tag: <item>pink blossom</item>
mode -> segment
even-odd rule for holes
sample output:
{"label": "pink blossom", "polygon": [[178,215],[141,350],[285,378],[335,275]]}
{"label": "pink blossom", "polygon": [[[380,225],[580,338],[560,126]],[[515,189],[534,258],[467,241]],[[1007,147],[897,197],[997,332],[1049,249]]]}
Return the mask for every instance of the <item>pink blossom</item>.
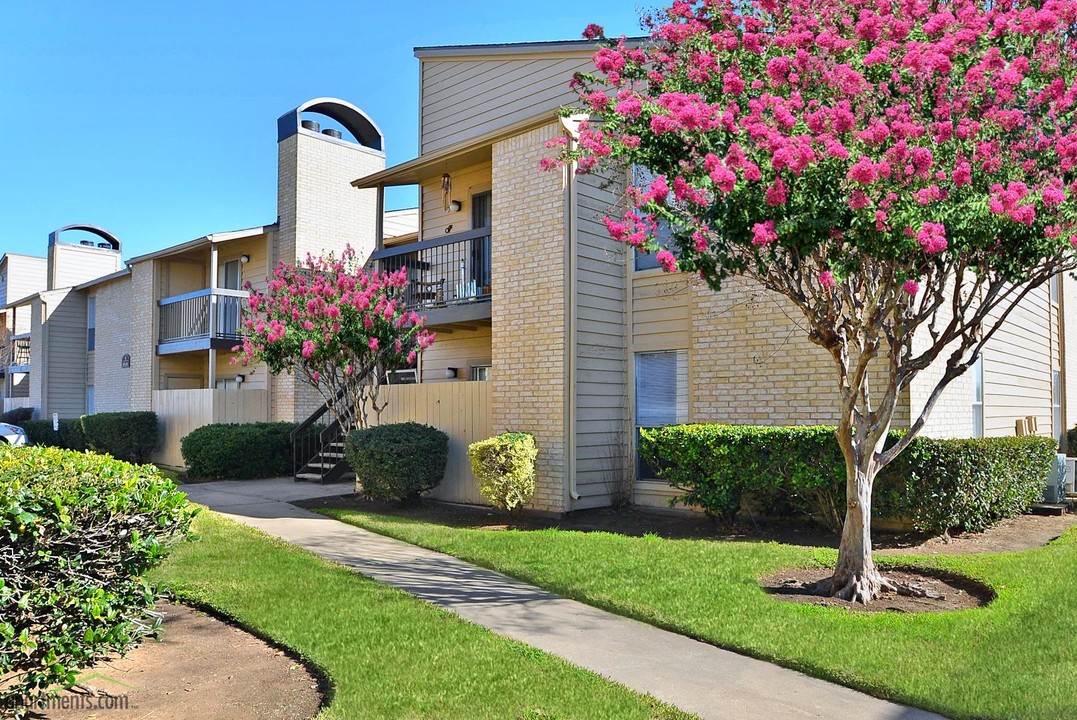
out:
{"label": "pink blossom", "polygon": [[915,296],[919,292],[920,286],[918,282],[912,279],[909,279],[904,282],[903,287],[904,292],[911,296]]}
{"label": "pink blossom", "polygon": [[677,267],[676,257],[669,250],[663,249],[656,254],[655,259],[666,272],[674,272]]}
{"label": "pink blossom", "polygon": [[925,222],[920,230],[917,234],[917,240],[926,254],[931,255],[937,254],[942,252],[947,249],[948,244],[945,235],[945,227],[942,223],[929,222]]}
{"label": "pink blossom", "polygon": [[830,271],[823,271],[818,276],[818,280],[821,286],[828,289],[834,287],[835,283],[835,279]]}
{"label": "pink blossom", "polygon": [[779,176],[772,185],[768,186],[765,195],[765,201],[768,206],[779,206],[784,205],[787,201],[786,187]]}
{"label": "pink blossom", "polygon": [[379,348],[379,341],[377,337],[369,337],[368,345],[369,349],[376,352]]}
{"label": "pink blossom", "polygon": [[311,358],[315,351],[316,347],[315,342],[308,340],[304,340],[302,344],[301,356],[308,359]]}
{"label": "pink blossom", "polygon": [[775,224],[773,220],[768,220],[762,223],[755,223],[752,227],[752,243],[757,246],[763,247],[777,240],[778,236],[775,231]]}
{"label": "pink blossom", "polygon": [[604,28],[600,25],[593,23],[589,23],[583,31],[582,38],[589,40],[594,40],[605,36]]}

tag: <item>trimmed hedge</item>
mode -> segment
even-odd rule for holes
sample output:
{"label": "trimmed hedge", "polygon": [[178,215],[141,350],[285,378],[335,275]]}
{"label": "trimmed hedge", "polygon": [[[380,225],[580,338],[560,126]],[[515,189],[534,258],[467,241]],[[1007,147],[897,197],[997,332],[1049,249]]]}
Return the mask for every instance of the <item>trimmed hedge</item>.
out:
{"label": "trimmed hedge", "polygon": [[49,686],[72,684],[78,672],[111,653],[125,651],[156,627],[150,612],[156,599],[154,588],[145,580],[145,573],[164,558],[172,543],[187,535],[194,511],[173,483],[148,466],[134,466],[107,456],[42,447],[4,447],[0,447],[0,686],[0,716],[20,715],[47,696]]}
{"label": "trimmed hedge", "polygon": [[292,445],[289,434],[297,427],[293,422],[240,424],[211,424],[195,429],[181,440],[181,449],[188,475],[193,478],[226,479],[249,479],[285,476],[292,472]]}
{"label": "trimmed hedge", "polygon": [[136,411],[132,412],[115,412],[86,415],[80,419],[87,447],[92,450],[112,455],[118,459],[136,463],[147,462],[156,446],[158,438],[158,419],[153,411]]}
{"label": "trimmed hedge", "polygon": [[435,428],[412,422],[382,425],[353,431],[345,442],[345,458],[356,474],[358,483],[363,493],[372,499],[405,503],[417,503],[422,493],[436,487],[443,478],[448,456],[448,436]]}
{"label": "trimmed hedge", "polygon": [[59,431],[54,431],[52,420],[30,420],[20,424],[27,434],[29,443],[33,445],[53,447],[64,449],[80,451],[87,450],[86,442],[80,419],[59,419]]}
{"label": "trimmed hedge", "polygon": [[31,420],[34,413],[34,408],[28,407],[16,408],[0,414],[0,422],[5,423],[19,425],[24,422]]}
{"label": "trimmed hedge", "polygon": [[[831,426],[784,427],[711,425],[683,425],[641,430],[640,455],[656,469],[659,476],[684,493],[672,501],[701,507],[709,514],[729,521],[738,515],[744,496],[750,496],[766,514],[794,514],[806,517],[833,531],[840,532],[845,510],[845,464]],[[947,440],[919,437],[876,479],[872,512],[876,519],[910,519],[917,530],[936,534],[955,529],[981,531],[1000,519],[1022,512],[1041,496],[1058,447],[1050,437],[1018,437]],[[894,431],[887,444],[895,442],[902,434]]]}
{"label": "trimmed hedge", "polygon": [[479,492],[496,507],[510,512],[530,501],[534,493],[536,472],[535,465],[538,451],[533,435],[521,432],[509,432],[468,445],[468,455],[473,472],[480,482]]}

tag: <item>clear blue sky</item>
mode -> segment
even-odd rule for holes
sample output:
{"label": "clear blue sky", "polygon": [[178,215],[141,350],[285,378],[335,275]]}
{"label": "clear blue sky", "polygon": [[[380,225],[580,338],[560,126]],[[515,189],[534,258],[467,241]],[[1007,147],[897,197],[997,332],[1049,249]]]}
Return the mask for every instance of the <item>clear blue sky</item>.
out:
{"label": "clear blue sky", "polygon": [[[272,222],[275,218],[276,118],[310,97],[337,96],[363,107],[386,133],[389,165],[416,156],[418,62],[411,51],[414,46],[577,39],[588,21],[602,23],[610,34],[639,35],[640,4],[632,1],[592,0],[576,10],[565,4],[471,0],[464,2],[279,2],[98,0],[7,3],[0,24],[0,252],[44,254],[49,231],[71,223],[95,224],[110,230],[123,241],[125,258],[209,233]],[[414,205],[413,193],[390,196],[390,206]]]}

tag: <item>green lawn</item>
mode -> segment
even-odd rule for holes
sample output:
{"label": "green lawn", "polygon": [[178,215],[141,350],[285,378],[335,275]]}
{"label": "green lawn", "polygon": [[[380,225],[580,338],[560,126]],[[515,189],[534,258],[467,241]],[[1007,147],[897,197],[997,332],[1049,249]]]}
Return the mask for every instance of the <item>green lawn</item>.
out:
{"label": "green lawn", "polygon": [[659,718],[665,720],[688,720],[692,717],[532,648],[498,636],[442,610],[214,514],[204,511],[195,522],[199,540],[180,545],[154,574],[154,579],[171,587],[180,598],[208,605],[294,650],[325,671],[335,689],[330,705],[320,718],[406,719],[538,718]]}
{"label": "green lawn", "polygon": [[886,562],[943,568],[980,579],[995,588],[998,598],[986,608],[939,614],[854,613],[841,609],[781,602],[761,591],[757,578],[785,567],[830,564],[836,559],[834,550],[767,543],[664,539],[554,530],[502,531],[454,528],[410,520],[345,510],[325,510],[326,514],[368,529],[463,558],[585,602],[818,676],[957,718],[1076,718],[1077,710],[1077,528],[1047,547],[1019,553],[947,557],[885,558]]}

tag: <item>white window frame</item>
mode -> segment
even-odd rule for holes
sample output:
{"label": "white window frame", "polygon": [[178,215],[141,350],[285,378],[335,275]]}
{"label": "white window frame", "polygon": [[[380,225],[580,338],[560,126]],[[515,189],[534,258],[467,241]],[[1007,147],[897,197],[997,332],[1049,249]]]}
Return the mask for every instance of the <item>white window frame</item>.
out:
{"label": "white window frame", "polygon": [[487,381],[491,380],[492,372],[492,366],[489,364],[483,364],[479,365],[474,365],[470,366],[469,379],[472,381]]}
{"label": "white window frame", "polygon": [[[684,423],[689,421],[689,358],[688,351],[684,349],[639,352],[634,355],[634,408],[633,412],[634,440],[636,444],[636,475],[639,480],[651,480],[656,479],[642,474],[643,464],[638,453],[639,434],[641,429]],[[647,403],[646,393],[657,394],[655,387],[646,387],[643,383],[650,379],[658,383],[663,382],[661,378],[648,378],[648,373],[655,370],[644,366],[657,356],[663,356],[673,361],[674,376],[673,383],[672,412],[660,413],[643,408]],[[645,409],[641,416],[641,408]]]}
{"label": "white window frame", "polygon": [[96,344],[96,296],[91,295],[87,299],[87,351],[94,351]]}
{"label": "white window frame", "polygon": [[972,438],[984,438],[984,369],[983,354],[977,356],[970,369],[973,381],[972,388],[972,401],[971,405],[972,415]]}

